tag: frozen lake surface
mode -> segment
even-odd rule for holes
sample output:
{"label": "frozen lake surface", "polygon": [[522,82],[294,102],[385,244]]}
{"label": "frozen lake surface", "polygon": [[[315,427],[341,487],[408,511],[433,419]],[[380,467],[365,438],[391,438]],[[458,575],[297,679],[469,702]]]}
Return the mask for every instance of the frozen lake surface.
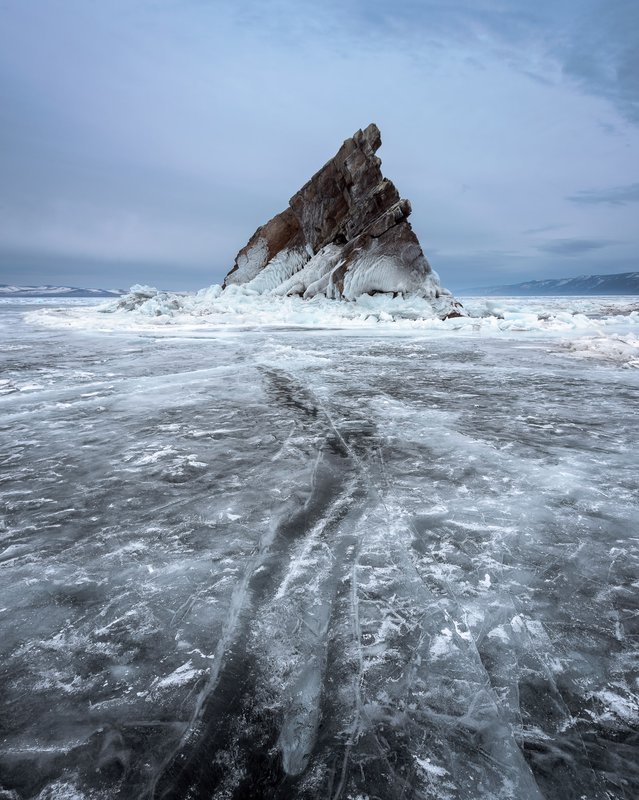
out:
{"label": "frozen lake surface", "polygon": [[409,314],[395,324],[381,313],[332,322],[321,311],[308,329],[299,329],[299,306],[283,326],[241,300],[242,307],[188,318],[181,313],[107,315],[72,304],[23,314],[34,305],[0,304],[0,576],[0,798],[50,800],[280,798],[485,800],[633,800],[639,796],[639,366],[637,301],[612,299],[544,300],[467,301],[480,319],[421,323]]}

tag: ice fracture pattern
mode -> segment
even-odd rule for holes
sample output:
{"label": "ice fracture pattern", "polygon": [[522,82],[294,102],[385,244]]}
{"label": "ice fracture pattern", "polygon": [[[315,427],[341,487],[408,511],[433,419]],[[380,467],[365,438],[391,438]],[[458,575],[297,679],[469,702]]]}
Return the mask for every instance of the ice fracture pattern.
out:
{"label": "ice fracture pattern", "polygon": [[358,800],[630,800],[639,796],[639,469],[639,371],[603,361],[579,359],[555,340],[429,337],[429,333],[313,330],[85,333],[24,325],[18,306],[1,309],[0,452],[0,798],[210,800],[250,798]]}

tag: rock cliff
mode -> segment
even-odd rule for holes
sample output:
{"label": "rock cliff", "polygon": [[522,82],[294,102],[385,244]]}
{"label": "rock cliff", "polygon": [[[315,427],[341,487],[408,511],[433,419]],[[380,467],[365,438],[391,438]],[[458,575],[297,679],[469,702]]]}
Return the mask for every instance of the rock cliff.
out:
{"label": "rock cliff", "polygon": [[374,123],[344,142],[338,152],[290,199],[288,208],[257,229],[246,245],[241,249],[224,281],[225,288],[234,284],[244,284],[257,292],[287,295],[299,295],[309,299],[320,294],[333,299],[354,300],[362,294],[386,293],[421,296],[433,300],[446,299],[447,312],[456,305],[431,268],[408,220],[411,210],[409,201],[401,198],[393,183],[382,175],[376,152],[381,145],[380,131]]}

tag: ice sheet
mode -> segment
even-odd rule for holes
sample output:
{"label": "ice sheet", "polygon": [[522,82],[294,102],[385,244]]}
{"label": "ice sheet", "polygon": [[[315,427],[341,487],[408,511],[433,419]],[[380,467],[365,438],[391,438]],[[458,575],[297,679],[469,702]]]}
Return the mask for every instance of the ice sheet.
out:
{"label": "ice sheet", "polygon": [[639,680],[636,643],[639,632],[638,431],[639,372],[615,355],[584,359],[569,347],[587,337],[619,336],[632,347],[633,301],[547,301],[465,301],[479,330],[426,319],[382,322],[378,304],[373,320],[316,312],[327,327],[286,330],[287,323],[310,312],[298,304],[282,304],[289,317],[276,323],[273,311],[240,293],[220,307],[215,289],[208,300],[147,298],[163,309],[177,303],[163,326],[142,311],[103,313],[91,308],[44,309],[23,322],[24,305],[0,308],[1,380],[14,389],[0,395],[1,514],[0,519],[0,657],[3,695],[0,788],[24,798],[351,798],[629,800],[639,795]]}

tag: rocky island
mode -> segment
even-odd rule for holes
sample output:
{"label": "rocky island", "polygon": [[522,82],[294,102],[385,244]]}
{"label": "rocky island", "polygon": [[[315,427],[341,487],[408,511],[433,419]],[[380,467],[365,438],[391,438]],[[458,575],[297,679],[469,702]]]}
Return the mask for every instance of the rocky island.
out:
{"label": "rocky island", "polygon": [[438,276],[432,269],[408,220],[411,210],[410,201],[401,198],[393,182],[383,176],[376,152],[381,145],[380,131],[374,123],[345,141],[337,152],[290,200],[286,209],[258,228],[236,257],[234,265],[225,277],[224,286],[243,285],[257,292],[311,298],[319,295],[338,300],[354,300],[364,294],[416,295],[436,302],[437,310],[443,316],[459,314],[459,307],[449,292],[441,287]]}

